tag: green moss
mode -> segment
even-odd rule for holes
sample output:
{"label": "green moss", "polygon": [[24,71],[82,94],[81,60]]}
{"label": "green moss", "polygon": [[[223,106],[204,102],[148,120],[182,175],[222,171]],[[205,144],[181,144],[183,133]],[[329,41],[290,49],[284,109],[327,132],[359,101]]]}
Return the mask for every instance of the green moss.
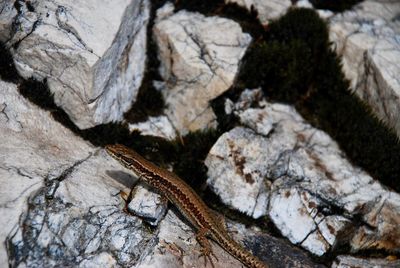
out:
{"label": "green moss", "polygon": [[310,0],[314,7],[318,9],[327,9],[336,12],[342,12],[348,9],[350,9],[356,4],[362,2],[362,0]]}
{"label": "green moss", "polygon": [[148,116],[157,116],[163,113],[164,105],[164,100],[161,92],[155,89],[151,81],[147,78],[140,87],[138,95],[135,101],[129,110],[125,113],[124,117],[128,122],[133,123],[145,121],[147,120]]}
{"label": "green moss", "polygon": [[204,161],[209,151],[221,134],[215,130],[210,129],[207,130],[192,132],[182,137],[175,140],[175,157],[173,166],[174,172],[187,181],[192,187],[200,192],[207,178],[207,169],[204,163]]}
{"label": "green moss", "polygon": [[286,15],[270,24],[263,38],[254,44],[248,52],[239,76],[239,85],[245,85],[250,88],[261,85],[270,101],[284,102],[295,105],[298,111],[314,126],[323,130],[334,138],[353,163],[367,171],[376,179],[396,190],[400,191],[398,180],[400,176],[400,146],[394,133],[383,125],[370,111],[370,109],[348,90],[350,84],[345,80],[341,70],[340,61],[329,48],[328,32],[326,24],[313,10],[305,9],[290,9]]}
{"label": "green moss", "polygon": [[295,101],[307,91],[314,78],[315,73],[319,68],[316,64],[321,56],[322,51],[326,50],[328,43],[327,27],[313,10],[305,9],[290,9],[288,13],[279,20],[270,23],[268,30],[260,40],[252,45],[245,57],[244,62],[239,78],[240,83],[250,88],[261,86],[271,99],[293,103]]}

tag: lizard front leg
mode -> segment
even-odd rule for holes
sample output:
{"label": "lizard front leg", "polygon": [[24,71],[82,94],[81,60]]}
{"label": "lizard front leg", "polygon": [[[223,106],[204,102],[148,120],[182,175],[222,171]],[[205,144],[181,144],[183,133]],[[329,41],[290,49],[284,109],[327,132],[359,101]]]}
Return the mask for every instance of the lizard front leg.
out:
{"label": "lizard front leg", "polygon": [[214,264],[211,257],[212,255],[218,262],[218,259],[213,252],[212,249],[211,245],[207,237],[209,230],[205,228],[200,228],[202,229],[199,229],[196,235],[196,240],[197,240],[201,247],[200,252],[201,250],[201,253],[199,257],[203,256],[204,257],[205,265],[204,263],[205,267],[207,263],[207,258],[208,258],[213,268],[214,268]]}

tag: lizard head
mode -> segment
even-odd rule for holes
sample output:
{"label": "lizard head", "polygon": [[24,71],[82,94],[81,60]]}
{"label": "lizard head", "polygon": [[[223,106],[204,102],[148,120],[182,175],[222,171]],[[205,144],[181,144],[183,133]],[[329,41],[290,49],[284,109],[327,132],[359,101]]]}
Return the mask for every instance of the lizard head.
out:
{"label": "lizard head", "polygon": [[119,144],[116,144],[112,145],[106,145],[105,148],[108,154],[119,162],[127,168],[131,168],[132,164],[133,163],[135,158],[132,154],[132,150],[123,145]]}

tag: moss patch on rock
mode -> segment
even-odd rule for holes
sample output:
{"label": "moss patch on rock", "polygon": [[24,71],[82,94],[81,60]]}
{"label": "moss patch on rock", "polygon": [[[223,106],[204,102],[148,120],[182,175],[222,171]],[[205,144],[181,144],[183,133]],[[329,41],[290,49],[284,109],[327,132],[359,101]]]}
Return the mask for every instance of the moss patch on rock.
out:
{"label": "moss patch on rock", "polygon": [[348,82],[341,71],[340,59],[336,55],[329,47],[328,31],[326,23],[318,15],[315,11],[308,9],[290,9],[286,15],[275,21],[271,22],[262,37],[253,44],[245,57],[237,85],[250,88],[261,86],[271,102],[282,102],[294,105],[304,118],[314,126],[323,130],[336,140],[353,164],[361,167],[372,175],[376,179],[395,190],[400,191],[399,179],[400,175],[400,153],[400,146],[397,136],[374,116],[366,104],[350,92]]}

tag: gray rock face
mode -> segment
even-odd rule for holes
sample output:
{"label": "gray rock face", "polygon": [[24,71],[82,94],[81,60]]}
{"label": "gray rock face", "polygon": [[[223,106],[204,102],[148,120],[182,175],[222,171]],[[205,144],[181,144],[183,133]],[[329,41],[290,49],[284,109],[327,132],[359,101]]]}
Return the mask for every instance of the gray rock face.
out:
{"label": "gray rock face", "polygon": [[162,116],[154,117],[149,117],[145,122],[141,122],[132,124],[129,124],[129,130],[132,131],[139,131],[143,135],[148,135],[155,136],[163,138],[167,140],[172,140],[176,138],[177,134],[175,129],[168,117],[164,115],[160,115]]}
{"label": "gray rock face", "polygon": [[[195,234],[191,228],[174,213],[169,211],[159,225],[158,239],[153,250],[142,258],[137,266],[141,268],[164,267],[212,267],[211,263],[207,260],[206,266],[203,258],[199,258],[200,248],[195,238]],[[237,241],[249,249],[261,259],[272,267],[280,268],[287,267],[301,267],[305,268],[312,267],[325,267],[323,266],[314,264],[310,258],[303,252],[288,245],[283,241],[261,232],[255,228],[247,228],[240,224],[232,222],[227,222],[228,232]],[[213,259],[213,264],[215,268],[236,267],[244,267],[241,263],[226,252],[214,242],[211,242],[213,251],[218,260]],[[285,264],[281,261],[285,258]]]}
{"label": "gray rock face", "polygon": [[400,261],[398,260],[376,259],[368,259],[358,258],[350,256],[338,256],[334,263],[333,263],[331,267],[334,268],[354,268],[358,267],[369,268],[383,267],[388,268],[393,268],[400,267]]}
{"label": "gray rock face", "polygon": [[333,42],[337,53],[342,56],[343,70],[346,76],[351,82],[351,87],[360,98],[370,105],[375,113],[384,121],[397,132],[397,134],[400,138],[400,81],[399,77],[400,71],[400,21],[398,17],[400,10],[400,5],[398,1],[378,1],[368,0],[361,3],[356,6],[351,10],[335,16],[330,19],[330,37]]}
{"label": "gray rock face", "polygon": [[307,124],[293,108],[280,104],[272,104],[259,99],[262,93],[258,90],[244,92],[238,103],[227,102],[226,110],[235,113],[244,127],[237,127],[221,136],[211,150],[206,160],[209,178],[207,182],[212,190],[219,195],[224,203],[255,218],[268,215],[276,226],[292,243],[297,244],[317,255],[322,255],[338,245],[349,242],[354,250],[379,248],[396,251],[400,246],[400,233],[397,227],[400,222],[400,195],[386,189],[359,168],[352,166],[333,140],[325,133]]}
{"label": "gray rock face", "polygon": [[231,86],[238,71],[238,65],[251,39],[250,35],[243,33],[238,23],[219,17],[206,17],[198,13],[183,11],[173,14],[173,6],[168,4],[158,10],[157,21],[153,29],[153,33],[159,48],[159,55],[161,63],[160,71],[163,78],[166,83],[166,87],[163,92],[167,108],[165,112],[176,129],[181,134],[186,134],[187,132],[216,126],[215,116],[208,102],[220,95]]}
{"label": "gray rock face", "polygon": [[144,68],[146,39],[146,30],[149,14],[149,5],[147,0],[133,1],[128,0],[106,1],[66,1],[62,0],[52,1],[21,1],[17,11],[13,5],[14,1],[6,1],[0,2],[0,41],[5,42],[11,49],[18,72],[25,78],[33,77],[38,80],[46,80],[49,87],[54,96],[55,103],[67,112],[73,122],[82,129],[92,127],[98,124],[121,120],[124,112],[128,110],[137,93],[142,80]]}
{"label": "gray rock face", "polygon": [[[41,110],[22,97],[14,84],[0,82],[0,163],[0,223],[2,227],[0,231],[0,266],[23,267],[133,267],[200,267],[204,265],[204,258],[199,258],[200,248],[195,237],[195,232],[192,227],[170,210],[163,219],[166,207],[160,196],[142,187],[135,188],[128,210],[149,220],[155,225],[150,230],[140,218],[124,211],[124,201],[119,195],[120,191],[128,192],[136,181],[121,165],[107,155],[104,150],[93,147],[53,120],[49,113]],[[289,246],[284,242],[233,222],[228,222],[229,232],[248,248],[253,250],[266,261],[279,263],[283,256],[295,267],[315,267],[312,261],[302,252]],[[242,267],[241,263],[226,252],[220,247],[213,243],[213,250],[219,261],[214,261],[215,267]]]}
{"label": "gray rock face", "polygon": [[131,199],[127,207],[128,211],[136,215],[145,219],[150,225],[157,226],[163,218],[167,210],[168,200],[159,194],[152,191],[149,187],[145,185],[140,184],[135,187],[131,193]]}
{"label": "gray rock face", "polygon": [[122,167],[100,150],[93,147],[53,120],[49,113],[43,111],[20,96],[15,85],[0,82],[0,135],[2,142],[0,146],[0,201],[1,223],[0,266],[5,267],[8,263],[13,267],[73,266],[92,267],[96,264],[103,267],[110,267],[118,265],[131,265],[136,262],[147,244],[151,236],[138,218],[130,216],[122,212],[122,199],[118,197],[118,192],[132,186],[132,177],[120,175]]}

